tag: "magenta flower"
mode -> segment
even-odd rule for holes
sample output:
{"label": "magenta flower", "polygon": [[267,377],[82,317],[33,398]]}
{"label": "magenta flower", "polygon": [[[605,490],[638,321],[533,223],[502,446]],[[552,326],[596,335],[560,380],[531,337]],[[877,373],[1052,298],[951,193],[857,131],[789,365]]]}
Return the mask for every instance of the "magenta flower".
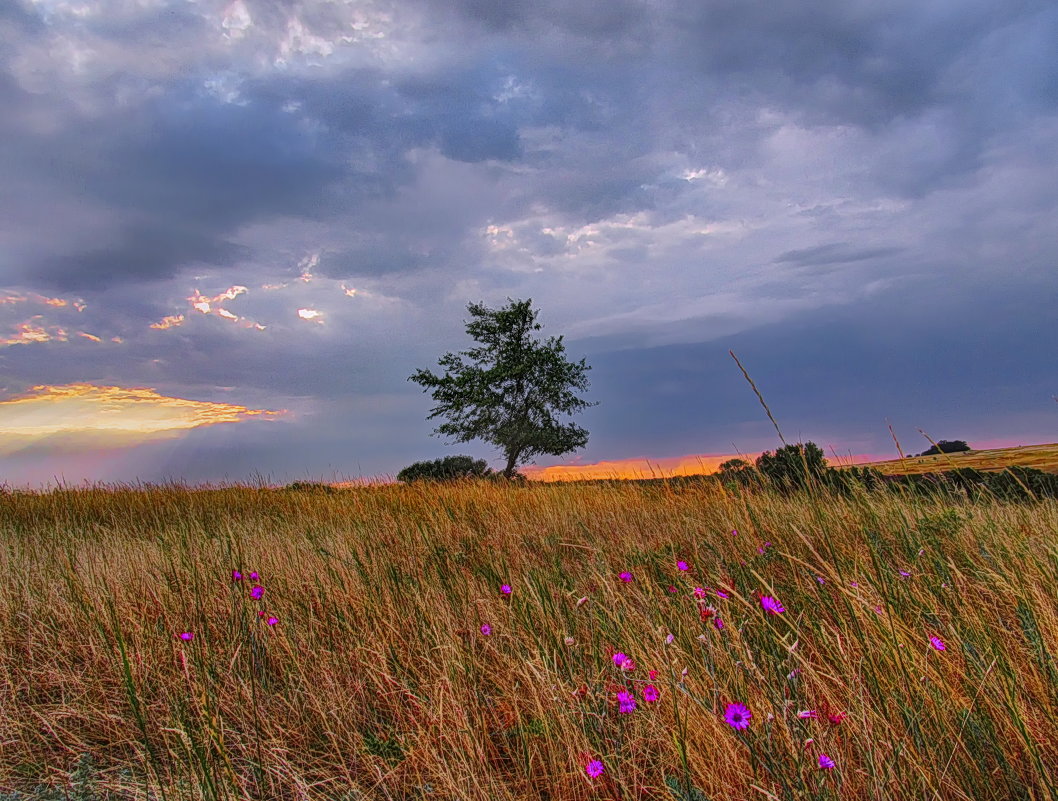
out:
{"label": "magenta flower", "polygon": [[693,596],[698,599],[702,599],[706,597],[706,590],[701,587],[695,587],[692,591]]}
{"label": "magenta flower", "polygon": [[492,629],[491,625],[487,623],[483,623],[480,627],[480,631],[483,636],[488,636],[492,633]]}
{"label": "magenta flower", "polygon": [[190,632],[184,632],[179,635],[181,640],[186,641],[191,641],[195,635]]}
{"label": "magenta flower", "polygon": [[816,579],[819,584],[825,584],[825,580],[821,577],[817,575]]}
{"label": "magenta flower", "polygon": [[769,614],[776,615],[784,612],[785,610],[783,606],[777,600],[770,596],[762,596],[760,600],[762,606]]}
{"label": "magenta flower", "polygon": [[635,670],[636,666],[634,662],[631,658],[626,658],[620,665],[621,670],[628,672],[631,672]]}
{"label": "magenta flower", "polygon": [[900,576],[906,578],[910,576],[910,572],[902,570],[899,571]]}
{"label": "magenta flower", "polygon": [[503,584],[500,588],[501,594],[505,595],[509,595],[513,592],[511,586],[507,584]]}
{"label": "magenta flower", "polygon": [[626,571],[620,573],[619,577],[622,582],[627,583],[631,582],[633,579],[632,573]]}
{"label": "magenta flower", "polygon": [[715,590],[716,595],[721,598],[728,599],[729,595],[725,592],[721,590]]}
{"label": "magenta flower", "polygon": [[237,581],[242,580],[243,576],[241,572],[237,570],[233,570],[231,575],[233,581]]}
{"label": "magenta flower", "polygon": [[738,534],[738,533],[737,529],[733,529],[731,532],[732,537],[733,536],[737,536]]}
{"label": "magenta flower", "polygon": [[930,642],[933,648],[939,651],[946,650],[946,646],[940,638],[936,636],[930,636]]}
{"label": "magenta flower", "polygon": [[260,585],[254,585],[251,590],[250,594],[252,598],[257,599],[261,599],[264,593],[264,588]]}
{"label": "magenta flower", "polygon": [[585,772],[589,777],[596,778],[603,774],[605,769],[603,763],[598,760],[592,760],[587,763],[585,767]]}
{"label": "magenta flower", "polygon": [[724,624],[721,618],[717,616],[713,618],[713,623],[714,627],[718,630],[723,630]]}
{"label": "magenta flower", "polygon": [[829,770],[835,768],[835,762],[824,753],[819,754],[818,764],[820,769]]}
{"label": "magenta flower", "polygon": [[797,717],[803,719],[814,718],[818,718],[818,710],[805,710],[797,712]]}
{"label": "magenta flower", "polygon": [[256,581],[260,578],[258,572],[254,571],[250,573],[250,578],[251,580]]}
{"label": "magenta flower", "polygon": [[627,660],[630,658],[622,652],[617,652],[613,655],[612,659],[615,665],[619,667]]}
{"label": "magenta flower", "polygon": [[635,710],[637,706],[636,702],[632,694],[627,691],[621,691],[617,693],[617,698],[619,705],[618,714],[629,714]]}
{"label": "magenta flower", "polygon": [[657,688],[653,685],[646,685],[642,691],[643,699],[645,703],[653,703],[659,701],[660,694]]}
{"label": "magenta flower", "polygon": [[269,616],[266,622],[270,626],[275,626],[278,622],[278,618],[274,616]]}
{"label": "magenta flower", "polygon": [[688,562],[680,560],[676,562],[678,570],[683,571],[688,571],[689,569]]}
{"label": "magenta flower", "polygon": [[724,717],[727,723],[734,728],[740,730],[747,728],[752,715],[746,706],[740,703],[731,703],[726,706]]}

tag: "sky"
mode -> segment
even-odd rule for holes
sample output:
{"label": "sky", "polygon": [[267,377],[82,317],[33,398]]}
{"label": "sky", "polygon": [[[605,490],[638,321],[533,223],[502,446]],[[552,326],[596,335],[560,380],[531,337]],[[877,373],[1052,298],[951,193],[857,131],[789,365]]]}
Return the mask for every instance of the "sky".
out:
{"label": "sky", "polygon": [[925,435],[985,447],[1058,441],[1058,6],[1050,0],[604,0],[319,0],[7,0],[0,13],[0,483],[327,481],[392,476],[410,462],[462,453],[504,463],[494,448],[432,437],[431,399],[407,377],[472,344],[464,329],[468,303],[533,298],[545,336],[562,334],[569,358],[588,361],[592,407],[575,418],[591,435],[580,452],[538,459],[536,477],[708,469],[736,453],[751,457],[782,444],[729,351],[745,365],[789,441],[813,440],[833,459],[895,457],[889,424],[907,452],[929,448]]}

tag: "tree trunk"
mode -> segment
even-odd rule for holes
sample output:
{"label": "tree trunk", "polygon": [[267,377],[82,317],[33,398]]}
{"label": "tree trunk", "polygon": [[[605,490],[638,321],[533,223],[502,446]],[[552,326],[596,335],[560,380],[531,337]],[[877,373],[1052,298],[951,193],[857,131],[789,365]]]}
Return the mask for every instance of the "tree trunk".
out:
{"label": "tree trunk", "polygon": [[503,474],[507,480],[511,479],[513,477],[515,470],[518,456],[520,455],[521,449],[513,449],[508,452],[508,460]]}

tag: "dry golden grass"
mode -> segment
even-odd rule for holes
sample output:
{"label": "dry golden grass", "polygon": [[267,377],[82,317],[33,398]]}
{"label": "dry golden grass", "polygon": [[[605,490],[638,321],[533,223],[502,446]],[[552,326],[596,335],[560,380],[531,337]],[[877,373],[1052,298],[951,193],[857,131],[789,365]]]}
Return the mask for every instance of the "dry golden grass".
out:
{"label": "dry golden grass", "polygon": [[1058,474],[1058,443],[1050,443],[997,449],[975,450],[962,452],[857,464],[858,467],[872,467],[887,475],[906,475],[941,471],[959,468],[972,468],[985,471],[1000,470],[1008,467],[1019,466],[1029,467]]}
{"label": "dry golden grass", "polygon": [[[715,485],[478,485],[368,487],[331,494],[246,488],[74,490],[0,497],[0,791],[40,781],[61,782],[80,753],[91,752],[114,798],[294,799],[931,799],[1053,799],[1058,778],[1058,544],[1058,504],[948,503],[876,495],[839,499],[759,493],[734,496]],[[746,732],[734,731],[722,717],[728,702],[746,703],[754,716]],[[722,631],[703,618],[692,589],[701,586],[725,624]],[[249,581],[232,582],[231,569],[259,571],[264,598],[251,599]],[[618,715],[615,693],[632,687],[639,707]],[[768,617],[757,594],[777,597],[787,611]],[[637,666],[630,674],[613,664],[614,651],[627,653]],[[589,758],[606,765],[599,779],[584,774]],[[661,701],[644,704],[642,687],[657,686]],[[837,762],[834,771],[817,768],[821,751]],[[933,650],[929,635],[941,637],[948,649]],[[825,712],[849,715],[835,725]],[[271,628],[256,612],[279,618]]]}

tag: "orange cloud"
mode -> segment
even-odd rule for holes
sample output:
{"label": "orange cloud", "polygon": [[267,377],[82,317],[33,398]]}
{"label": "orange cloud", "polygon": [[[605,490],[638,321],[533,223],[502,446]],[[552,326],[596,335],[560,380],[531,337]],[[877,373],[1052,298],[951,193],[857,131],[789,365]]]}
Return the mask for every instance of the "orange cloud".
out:
{"label": "orange cloud", "polygon": [[[227,300],[232,300],[248,291],[245,286],[236,285],[213,297],[203,296],[197,288],[187,299],[193,308],[203,314],[211,314],[238,323],[241,327],[264,330],[265,326],[241,317],[218,305]],[[160,323],[152,324],[150,328],[168,328],[180,323],[175,322],[176,318],[184,319],[182,314],[164,318]],[[175,321],[165,326],[167,320]]]}
{"label": "orange cloud", "polygon": [[586,464],[572,464],[543,467],[529,466],[521,470],[529,479],[544,481],[560,481],[602,479],[620,479],[665,478],[679,476],[708,474],[716,471],[723,462],[733,458],[745,458],[752,461],[749,457],[741,457],[737,454],[697,454],[653,459],[643,457]]}
{"label": "orange cloud", "polygon": [[100,337],[82,331],[78,331],[77,335],[95,342],[100,342],[102,341]]}
{"label": "orange cloud", "polygon": [[164,330],[181,325],[184,321],[184,315],[180,314],[176,315],[171,315],[163,317],[161,321],[149,325],[150,329]]}
{"label": "orange cloud", "polygon": [[23,396],[0,402],[0,455],[42,445],[51,448],[77,450],[88,448],[129,446],[156,439],[177,436],[190,429],[224,423],[240,422],[255,418],[269,419],[287,413],[283,410],[252,409],[233,404],[193,400],[162,395],[149,388],[128,388],[82,384],[72,384],[61,386],[37,386]]}
{"label": "orange cloud", "polygon": [[67,334],[63,328],[55,326],[46,326],[36,322],[44,319],[39,315],[35,315],[25,322],[15,325],[15,335],[0,338],[0,346],[58,341],[63,342],[67,341]]}

